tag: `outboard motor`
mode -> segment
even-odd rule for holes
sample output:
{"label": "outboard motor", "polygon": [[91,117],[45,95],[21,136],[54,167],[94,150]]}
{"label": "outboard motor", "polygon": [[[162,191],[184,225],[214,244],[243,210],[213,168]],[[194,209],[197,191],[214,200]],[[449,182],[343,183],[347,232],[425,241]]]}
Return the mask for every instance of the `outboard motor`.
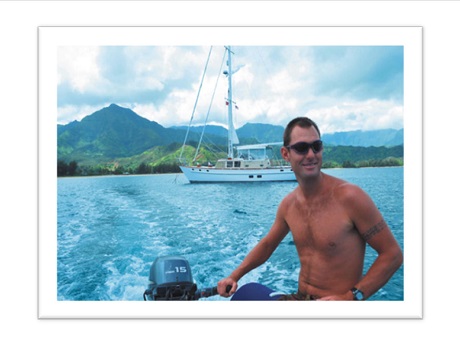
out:
{"label": "outboard motor", "polygon": [[144,300],[192,300],[196,299],[197,286],[193,281],[191,269],[187,260],[180,256],[163,256],[155,259],[150,269],[149,282],[148,288],[144,293]]}

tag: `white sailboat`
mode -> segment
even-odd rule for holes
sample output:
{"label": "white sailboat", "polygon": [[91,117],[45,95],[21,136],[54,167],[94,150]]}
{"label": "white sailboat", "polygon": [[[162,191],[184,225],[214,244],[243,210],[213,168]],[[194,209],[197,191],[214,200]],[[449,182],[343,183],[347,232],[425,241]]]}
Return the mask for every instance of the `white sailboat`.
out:
{"label": "white sailboat", "polygon": [[[289,165],[273,165],[271,159],[274,145],[282,145],[282,142],[262,144],[238,146],[239,142],[233,123],[232,75],[232,70],[231,57],[232,53],[230,47],[226,47],[228,71],[224,72],[228,80],[228,97],[227,101],[228,115],[228,145],[227,158],[218,160],[215,165],[202,165],[198,164],[194,165],[181,165],[180,168],[190,183],[209,183],[232,182],[257,182],[264,181],[268,182],[281,181],[295,181],[295,175]],[[236,148],[236,155],[233,153]]]}

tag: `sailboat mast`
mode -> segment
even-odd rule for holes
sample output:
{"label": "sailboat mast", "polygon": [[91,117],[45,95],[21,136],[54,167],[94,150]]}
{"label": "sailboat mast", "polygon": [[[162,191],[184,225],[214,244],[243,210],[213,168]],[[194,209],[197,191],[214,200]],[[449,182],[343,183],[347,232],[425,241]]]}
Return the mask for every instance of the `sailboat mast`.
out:
{"label": "sailboat mast", "polygon": [[232,52],[230,46],[226,47],[228,54],[228,58],[227,62],[228,68],[228,101],[227,99],[228,107],[228,158],[233,160],[233,137],[234,129],[232,109],[233,108],[232,91],[232,71],[231,56]]}

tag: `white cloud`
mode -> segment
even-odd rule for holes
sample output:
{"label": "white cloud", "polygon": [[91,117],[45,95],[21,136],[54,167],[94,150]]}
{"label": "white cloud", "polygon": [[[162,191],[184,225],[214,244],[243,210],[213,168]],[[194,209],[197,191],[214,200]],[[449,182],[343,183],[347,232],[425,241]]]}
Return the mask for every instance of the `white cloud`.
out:
{"label": "white cloud", "polygon": [[[241,67],[233,76],[234,100],[240,109],[234,111],[235,126],[240,128],[247,122],[261,122],[284,126],[293,117],[303,115],[310,116],[320,124],[323,132],[341,131],[358,129],[403,128],[402,85],[402,56],[399,50],[391,51],[381,46],[374,50],[346,47],[232,47],[235,53],[233,61],[234,69]],[[210,47],[167,46],[146,47],[59,47],[59,65],[58,102],[59,124],[80,118],[111,103],[131,105],[131,109],[137,113],[164,126],[185,125],[189,123]],[[194,124],[202,124],[207,114],[216,81],[223,59],[224,47],[214,47],[194,117]],[[208,123],[212,122],[226,125],[227,79],[219,73],[219,84],[216,90]],[[359,68],[363,60],[365,55],[368,73],[363,73]]]}
{"label": "white cloud", "polygon": [[99,65],[98,67],[97,59],[99,51],[99,47],[59,47],[58,52],[58,85],[65,84],[70,84],[71,88],[81,93],[88,90],[97,90],[97,86],[100,82]]}
{"label": "white cloud", "polygon": [[403,107],[390,101],[383,101],[375,99],[370,100],[354,102],[346,102],[329,107],[325,107],[312,110],[304,114],[314,120],[318,125],[323,133],[329,133],[341,131],[364,130],[370,130],[390,128],[397,129],[403,128]]}

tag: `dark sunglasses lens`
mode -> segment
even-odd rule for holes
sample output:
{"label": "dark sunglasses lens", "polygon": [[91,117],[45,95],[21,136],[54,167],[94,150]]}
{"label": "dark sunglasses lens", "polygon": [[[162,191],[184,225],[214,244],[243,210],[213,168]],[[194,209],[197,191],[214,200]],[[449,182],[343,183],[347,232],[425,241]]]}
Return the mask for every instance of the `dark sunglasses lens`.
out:
{"label": "dark sunglasses lens", "polygon": [[300,142],[300,143],[295,144],[291,146],[296,152],[303,154],[307,152],[308,152],[310,145],[308,143],[304,142]]}
{"label": "dark sunglasses lens", "polygon": [[319,140],[310,144],[305,142],[301,142],[293,145],[290,147],[292,148],[297,152],[300,154],[304,154],[308,152],[310,148],[311,147],[314,153],[321,151],[322,147],[322,142]]}
{"label": "dark sunglasses lens", "polygon": [[315,153],[319,152],[320,150],[321,152],[322,146],[322,142],[320,141],[316,141],[311,144],[311,145],[314,152]]}

